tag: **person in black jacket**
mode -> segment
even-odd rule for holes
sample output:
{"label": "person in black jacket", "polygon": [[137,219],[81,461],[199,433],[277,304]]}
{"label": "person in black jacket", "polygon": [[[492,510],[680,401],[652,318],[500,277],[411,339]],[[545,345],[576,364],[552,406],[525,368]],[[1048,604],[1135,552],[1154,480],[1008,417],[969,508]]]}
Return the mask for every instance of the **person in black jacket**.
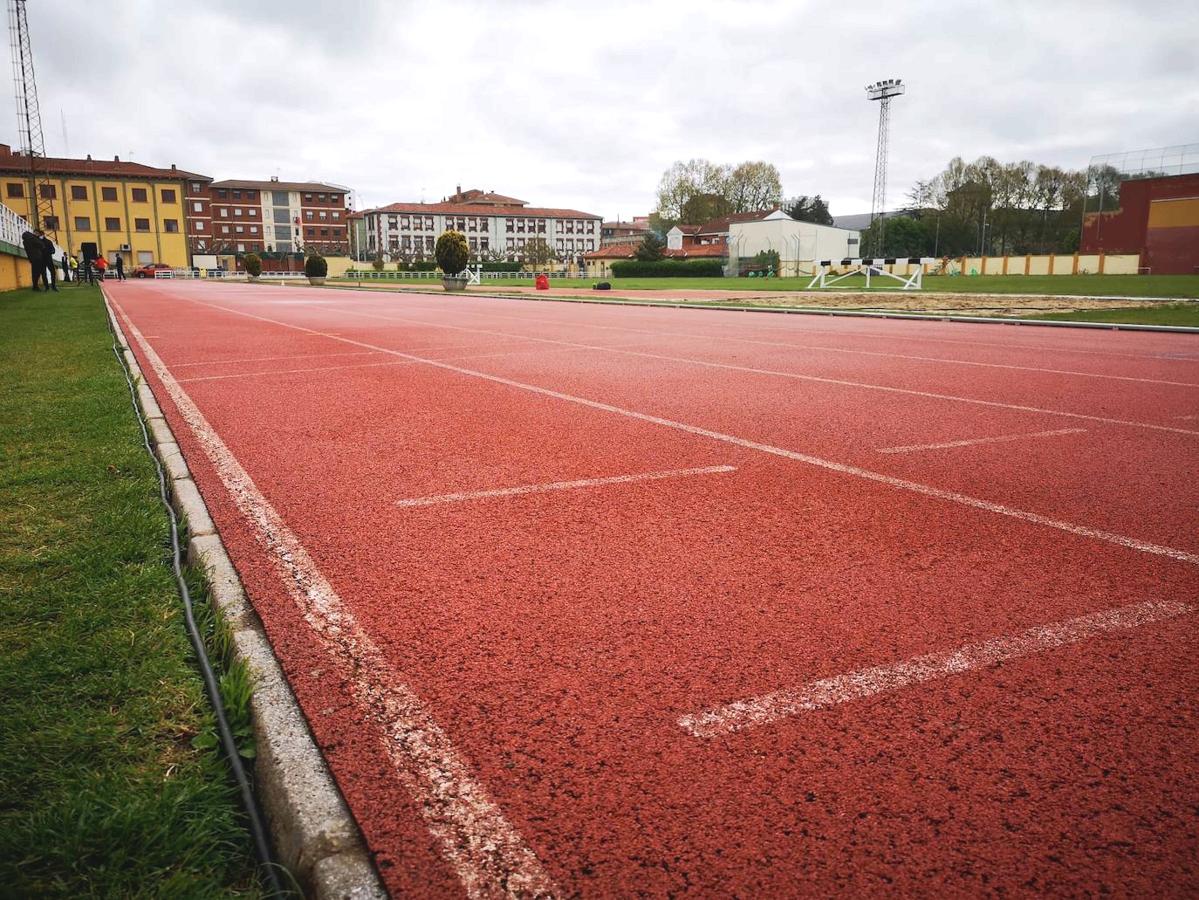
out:
{"label": "person in black jacket", "polygon": [[46,264],[45,249],[40,237],[27,229],[22,235],[22,243],[31,267],[32,289],[38,290],[39,281],[43,283],[45,290],[50,290],[46,281]]}
{"label": "person in black jacket", "polygon": [[48,274],[50,289],[58,293],[57,283],[56,268],[54,260],[55,246],[53,242],[45,235],[43,231],[39,230],[38,234],[41,240],[44,252],[44,260],[45,270]]}

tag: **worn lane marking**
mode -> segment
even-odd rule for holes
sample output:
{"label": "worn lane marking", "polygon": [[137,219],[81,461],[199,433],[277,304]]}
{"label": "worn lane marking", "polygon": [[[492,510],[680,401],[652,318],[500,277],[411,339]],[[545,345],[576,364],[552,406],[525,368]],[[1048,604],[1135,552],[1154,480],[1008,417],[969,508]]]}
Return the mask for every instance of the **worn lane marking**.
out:
{"label": "worn lane marking", "polygon": [[1032,523],[1135,550],[1174,559],[1199,566],[1198,554],[1076,524],[993,502],[790,450],[746,439],[677,421],[573,395],[495,375],[405,353],[255,314],[189,298],[190,303],[316,335],[418,361],[440,369],[595,409],[662,426],[840,473],[884,484],[895,488]]}
{"label": "worn lane marking", "polygon": [[563,481],[504,488],[456,493],[400,500],[395,503],[401,507],[417,507],[489,498],[593,487],[598,486],[683,477],[695,475],[726,473],[736,471],[735,466],[720,465],[714,466],[654,472],[638,474]]}
{"label": "worn lane marking", "polygon": [[[632,349],[546,338],[524,337],[525,340],[628,355],[726,370],[891,393],[1048,415],[1197,436],[1199,431],[1171,426],[1111,418],[1079,413],[915,390],[777,370],[762,369],[684,357],[671,356]],[[516,336],[511,333],[486,329],[434,323],[336,308],[330,300],[327,307],[331,312],[429,327],[435,327],[512,338]],[[254,314],[189,299],[191,302],[250,316]],[[330,333],[315,331],[313,333],[336,336]]]}
{"label": "worn lane marking", "polygon": [[400,360],[392,360],[387,362],[356,364],[276,370],[269,370],[176,378],[177,383],[186,383],[243,378],[301,373],[339,371],[383,367],[395,367],[415,364],[410,361]]}
{"label": "worn lane marking", "polygon": [[[219,360],[186,362],[173,364],[176,369],[187,367],[213,365],[245,363],[261,361],[275,361],[297,359],[316,359],[330,357],[357,356],[366,355],[377,355],[377,351],[351,351],[347,352],[307,354],[298,354],[249,358],[223,359]],[[146,335],[147,339],[151,339],[153,336]]]}
{"label": "worn lane marking", "polygon": [[326,580],[296,535],[291,531],[118,303],[110,299],[215,469],[219,478],[276,568],[291,597],[344,676],[363,715],[384,733],[383,747],[444,856],[472,898],[556,896],[557,888],[534,854],[471,773],[471,765],[463,759],[420,700],[357,621],[352,611]]}
{"label": "worn lane marking", "polygon": [[1086,615],[1056,623],[1034,627],[1015,635],[995,638],[949,651],[929,654],[896,663],[868,668],[811,682],[799,688],[776,691],[759,697],[735,702],[677,719],[679,726],[697,738],[709,738],[775,722],[781,719],[904,688],[912,685],[995,665],[1005,661],[1075,643],[1104,632],[1132,629],[1157,621],[1176,617],[1193,611],[1193,606],[1171,601],[1147,601],[1140,603]]}
{"label": "worn lane marking", "polygon": [[1072,428],[1030,433],[1026,433],[935,443],[884,448],[877,449],[879,453],[890,454],[939,449],[943,449],[985,444],[1015,441],[1026,439],[1085,433],[1087,429],[1077,428]]}

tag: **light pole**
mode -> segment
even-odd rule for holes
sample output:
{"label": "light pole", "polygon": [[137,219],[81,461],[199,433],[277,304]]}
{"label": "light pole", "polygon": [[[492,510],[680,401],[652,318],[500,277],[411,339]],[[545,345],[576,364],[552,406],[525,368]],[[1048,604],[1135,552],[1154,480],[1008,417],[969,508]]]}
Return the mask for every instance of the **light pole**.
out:
{"label": "light pole", "polygon": [[871,248],[873,257],[885,254],[885,203],[887,172],[890,102],[894,97],[904,94],[906,89],[901,79],[887,79],[866,86],[865,90],[870,101],[880,101],[880,110],[875,172],[870,223],[871,230],[879,220],[878,235],[874,238],[878,246]]}

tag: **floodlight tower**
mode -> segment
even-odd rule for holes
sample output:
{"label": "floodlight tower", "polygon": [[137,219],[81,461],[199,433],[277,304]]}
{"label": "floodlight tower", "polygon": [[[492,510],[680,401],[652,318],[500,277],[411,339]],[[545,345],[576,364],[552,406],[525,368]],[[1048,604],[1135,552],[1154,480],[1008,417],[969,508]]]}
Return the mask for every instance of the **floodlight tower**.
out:
{"label": "floodlight tower", "polygon": [[22,151],[26,154],[29,167],[29,221],[32,228],[45,228],[48,217],[53,222],[53,199],[50,190],[42,190],[48,183],[45,167],[45,145],[40,114],[29,29],[26,14],[26,0],[8,0],[10,43],[14,77],[14,92],[18,117],[18,130]]}
{"label": "floodlight tower", "polygon": [[893,98],[906,92],[901,79],[886,79],[865,87],[869,101],[880,101],[880,111],[870,226],[872,230],[876,221],[880,221],[879,233],[876,239],[877,246],[871,248],[872,255],[879,256],[884,255],[885,205],[887,171],[890,104]]}

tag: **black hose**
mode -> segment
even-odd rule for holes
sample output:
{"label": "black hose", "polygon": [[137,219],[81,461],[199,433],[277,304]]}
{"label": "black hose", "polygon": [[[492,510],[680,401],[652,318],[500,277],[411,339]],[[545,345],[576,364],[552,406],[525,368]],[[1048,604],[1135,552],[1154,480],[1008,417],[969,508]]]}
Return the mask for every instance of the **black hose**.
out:
{"label": "black hose", "polygon": [[183,574],[177,514],[170,502],[165,474],[160,461],[153,451],[146,422],[139,404],[131,372],[122,354],[120,344],[111,318],[107,316],[114,341],[112,348],[126,378],[133,406],[143,437],[143,443],[156,468],[160,499],[168,514],[171,536],[173,573],[183,602],[186,627],[216,719],[218,735],[238,787],[246,814],[260,872],[272,897],[290,896],[279,880],[278,865],[272,857],[268,832],[228,722],[217,679],[195,620],[191,594]]}

